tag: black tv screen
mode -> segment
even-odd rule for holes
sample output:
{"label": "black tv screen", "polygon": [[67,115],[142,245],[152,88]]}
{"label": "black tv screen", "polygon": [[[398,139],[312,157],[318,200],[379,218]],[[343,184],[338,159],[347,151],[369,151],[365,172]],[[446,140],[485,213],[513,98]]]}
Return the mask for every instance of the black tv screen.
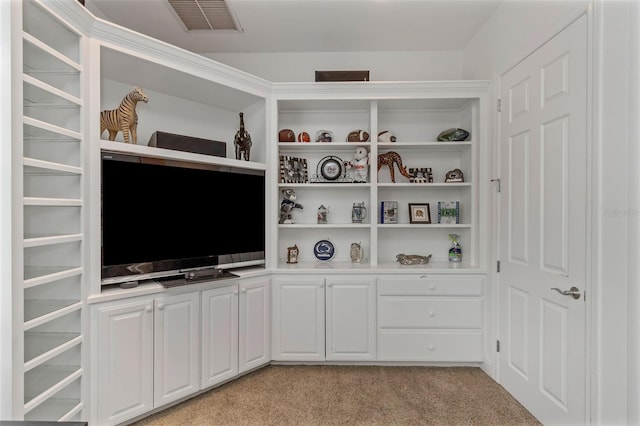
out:
{"label": "black tv screen", "polygon": [[178,274],[185,271],[207,268],[233,268],[260,264],[264,264],[265,238],[265,171],[162,159],[118,153],[102,152],[102,284],[108,284]]}

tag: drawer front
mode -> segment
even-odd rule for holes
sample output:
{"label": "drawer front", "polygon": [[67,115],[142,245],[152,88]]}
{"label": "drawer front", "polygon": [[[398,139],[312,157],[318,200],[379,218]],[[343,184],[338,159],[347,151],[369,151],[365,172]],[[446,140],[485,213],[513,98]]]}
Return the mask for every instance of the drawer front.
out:
{"label": "drawer front", "polygon": [[413,277],[387,277],[379,279],[378,290],[378,295],[459,295],[478,296],[482,295],[483,287],[483,277],[444,277],[422,276],[415,276]]}
{"label": "drawer front", "polygon": [[379,360],[386,361],[432,361],[455,362],[482,362],[482,332],[443,332],[427,330],[379,330]]}
{"label": "drawer front", "polygon": [[378,324],[379,328],[482,328],[482,301],[478,299],[453,299],[447,300],[424,297],[390,296],[380,296],[379,301]]}

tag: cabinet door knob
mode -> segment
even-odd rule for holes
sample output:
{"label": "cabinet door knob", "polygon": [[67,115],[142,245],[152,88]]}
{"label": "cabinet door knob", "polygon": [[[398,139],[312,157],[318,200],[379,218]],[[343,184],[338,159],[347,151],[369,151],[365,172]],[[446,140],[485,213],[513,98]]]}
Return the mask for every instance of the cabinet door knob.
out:
{"label": "cabinet door knob", "polygon": [[164,308],[164,304],[163,303],[159,303],[158,305],[158,309],[161,310],[165,309]]}
{"label": "cabinet door knob", "polygon": [[241,291],[242,293],[246,293],[247,291],[246,287],[245,289],[244,287]]}
{"label": "cabinet door knob", "polygon": [[435,346],[433,345],[429,345],[428,348],[430,351],[434,351],[435,350]]}
{"label": "cabinet door knob", "polygon": [[435,312],[431,311],[428,313],[429,317],[435,317]]}
{"label": "cabinet door knob", "polygon": [[145,309],[146,312],[152,312],[152,307],[151,305],[147,305]]}
{"label": "cabinet door knob", "polygon": [[328,284],[328,287],[332,287],[334,285],[332,284]]}
{"label": "cabinet door knob", "polygon": [[436,285],[434,284],[432,284],[428,286],[429,290],[433,291],[436,290]]}

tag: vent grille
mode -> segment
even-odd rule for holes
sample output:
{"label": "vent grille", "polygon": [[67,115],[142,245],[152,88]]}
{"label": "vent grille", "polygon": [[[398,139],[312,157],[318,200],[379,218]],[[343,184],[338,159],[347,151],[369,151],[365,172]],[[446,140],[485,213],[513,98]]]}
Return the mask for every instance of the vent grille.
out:
{"label": "vent grille", "polygon": [[228,30],[243,31],[228,6],[225,0],[168,0],[187,30]]}

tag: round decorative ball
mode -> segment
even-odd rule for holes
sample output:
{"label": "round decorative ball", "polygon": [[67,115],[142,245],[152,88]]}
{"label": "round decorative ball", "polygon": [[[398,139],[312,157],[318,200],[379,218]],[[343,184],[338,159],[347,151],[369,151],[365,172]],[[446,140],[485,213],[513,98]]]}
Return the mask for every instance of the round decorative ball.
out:
{"label": "round decorative ball", "polygon": [[290,129],[284,129],[280,130],[278,135],[279,137],[279,142],[295,142],[295,133]]}
{"label": "round decorative ball", "polygon": [[298,134],[297,139],[298,142],[310,142],[311,140],[309,133],[308,133],[304,131]]}
{"label": "round decorative ball", "polygon": [[396,142],[397,138],[394,132],[386,130],[385,130],[378,133],[378,142]]}
{"label": "round decorative ball", "polygon": [[363,130],[354,130],[349,133],[347,137],[347,142],[365,142],[369,141],[369,133]]}
{"label": "round decorative ball", "polygon": [[318,130],[316,133],[315,137],[315,141],[318,142],[333,142],[333,132],[326,130]]}

